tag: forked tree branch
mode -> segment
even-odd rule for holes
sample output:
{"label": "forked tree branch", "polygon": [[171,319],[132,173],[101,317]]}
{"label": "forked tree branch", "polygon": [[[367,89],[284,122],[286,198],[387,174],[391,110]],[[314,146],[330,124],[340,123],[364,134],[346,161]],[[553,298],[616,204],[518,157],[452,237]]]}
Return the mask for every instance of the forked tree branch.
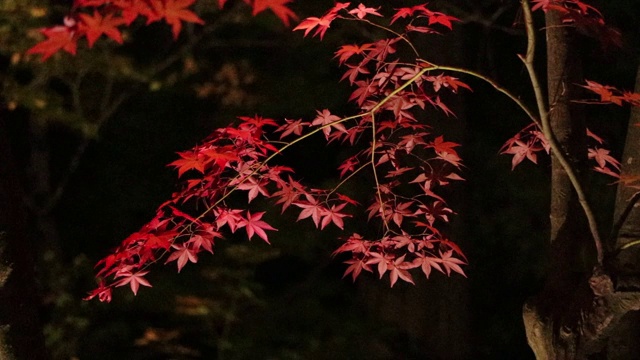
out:
{"label": "forked tree branch", "polygon": [[587,199],[582,185],[578,178],[576,171],[570,164],[553,132],[550,122],[549,113],[538,77],[534,67],[535,45],[536,40],[534,23],[530,5],[528,0],[521,0],[527,36],[527,51],[525,56],[519,55],[525,66],[528,72],[535,96],[541,123],[541,129],[544,135],[549,142],[552,152],[566,173],[578,197],[579,202],[587,218],[591,234],[593,238],[597,254],[598,265],[602,265],[604,255],[601,241],[594,214]]}

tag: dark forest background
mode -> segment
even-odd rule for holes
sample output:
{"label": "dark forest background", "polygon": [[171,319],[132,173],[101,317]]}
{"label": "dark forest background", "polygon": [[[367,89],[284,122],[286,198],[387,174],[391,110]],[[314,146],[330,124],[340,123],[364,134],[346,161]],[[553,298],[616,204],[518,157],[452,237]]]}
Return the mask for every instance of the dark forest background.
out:
{"label": "dark forest background", "polygon": [[[265,13],[253,18],[240,0],[219,11],[213,1],[199,1],[195,8],[208,25],[187,27],[176,42],[166,25],[134,26],[122,47],[100,40],[92,50],[81,49],[75,58],[63,53],[42,64],[22,54],[38,40],[33,29],[59,22],[70,4],[64,1],[6,0],[0,6],[0,65],[3,160],[15,163],[15,171],[1,173],[19,182],[24,203],[28,245],[35,259],[37,282],[22,285],[36,290],[47,348],[54,359],[525,359],[534,358],[525,341],[521,304],[540,289],[546,273],[549,161],[542,158],[537,166],[528,162],[511,172],[511,158],[497,154],[504,141],[528,124],[526,118],[515,106],[487,85],[469,80],[474,91],[453,99],[456,118],[426,113],[435,130],[462,144],[466,181],[457,185],[449,197],[456,213],[448,230],[469,257],[468,277],[433,275],[430,281],[416,276],[416,286],[400,282],[390,290],[388,280],[365,274],[354,283],[341,277],[346,265],[330,254],[340,243],[338,230],[316,231],[308,222],[295,223],[296,215],[273,208],[269,221],[280,231],[271,236],[272,246],[229,234],[216,244],[215,255],[204,255],[177,275],[174,265],[156,266],[150,276],[153,288],[142,288],[137,297],[121,287],[110,304],[80,300],[95,286],[93,265],[128,235],[147,222],[176,187],[176,172],[165,165],[176,159],[175,152],[188,149],[216,128],[232,122],[236,116],[260,115],[280,119],[313,118],[316,109],[330,108],[333,113],[348,115],[350,87],[339,81],[342,73],[332,55],[339,45],[382,37],[380,31],[349,22],[333,25],[322,42],[285,29],[274,15]],[[526,49],[518,1],[431,1],[430,6],[462,18],[452,33],[416,39],[416,44],[427,59],[469,68],[494,78],[522,98],[532,101],[528,77],[517,55]],[[640,4],[632,0],[598,3],[608,22],[622,31],[625,40],[623,49],[605,49],[585,35],[582,54],[589,79],[632,90],[637,59]],[[305,182],[319,186],[337,184],[337,167],[348,152],[317,137],[297,147],[278,160],[296,168]],[[629,109],[598,106],[590,108],[590,129],[605,138],[614,154],[620,154]],[[596,210],[609,215],[614,193],[610,179],[594,173],[592,183],[600,188]],[[322,14],[332,1],[297,1],[293,8],[302,18]],[[363,196],[368,178],[346,188],[354,197]],[[350,220],[347,231],[366,227],[366,221]],[[272,209],[269,201],[258,201],[253,208]],[[411,2],[385,1],[386,9]],[[0,212],[18,211],[8,204],[0,204]],[[600,223],[612,222],[603,215]]]}

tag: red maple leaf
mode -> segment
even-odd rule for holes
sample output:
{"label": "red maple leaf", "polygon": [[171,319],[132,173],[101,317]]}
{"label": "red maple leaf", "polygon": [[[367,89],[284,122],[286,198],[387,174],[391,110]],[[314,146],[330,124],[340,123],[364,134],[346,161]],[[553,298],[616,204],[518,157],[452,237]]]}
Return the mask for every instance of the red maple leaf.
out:
{"label": "red maple leaf", "polygon": [[335,19],[336,15],[334,14],[328,14],[320,18],[316,17],[311,17],[307,18],[300,23],[293,29],[294,31],[301,30],[305,30],[304,36],[306,37],[310,31],[317,27],[317,28],[312,36],[320,35],[320,39],[322,40],[332,21]]}
{"label": "red maple leaf", "polygon": [[416,145],[426,145],[425,136],[430,134],[426,132],[419,132],[411,134],[400,137],[402,140],[398,142],[398,145],[403,147],[407,153],[411,153]]}
{"label": "red maple leaf", "polygon": [[556,0],[532,0],[533,6],[531,9],[532,11],[536,11],[536,10],[541,8],[542,10],[546,12],[550,5],[550,2]]}
{"label": "red maple leaf", "polygon": [[434,87],[434,91],[438,92],[442,87],[450,87],[453,92],[456,93],[458,89],[458,87],[462,87],[467,89],[472,90],[470,86],[454,77],[444,75],[440,74],[441,75],[435,76],[426,77],[426,80],[431,81]]}
{"label": "red maple leaf", "polygon": [[[189,244],[196,253],[202,248],[212,254],[213,254],[213,236],[207,236],[207,237],[200,235],[194,235],[184,244]],[[218,238],[222,236],[218,233],[216,233]]]}
{"label": "red maple leaf", "polygon": [[320,222],[321,218],[327,209],[317,202],[317,200],[311,195],[305,194],[307,201],[305,202],[298,202],[294,203],[294,205],[303,209],[299,215],[297,221],[310,217],[312,218],[316,226],[319,227]]}
{"label": "red maple leaf", "polygon": [[123,40],[120,31],[117,27],[125,23],[125,20],[119,17],[114,17],[114,14],[108,14],[103,17],[98,11],[94,11],[93,17],[87,14],[79,14],[81,21],[79,25],[80,30],[85,32],[89,46],[92,47],[97,39],[103,34],[120,44],[122,44]]}
{"label": "red maple leaf", "polygon": [[285,5],[292,2],[294,0],[255,0],[253,4],[253,14],[254,16],[268,9],[269,9],[282,21],[285,26],[290,27],[290,19],[297,20],[298,18],[294,12]]}
{"label": "red maple leaf", "polygon": [[402,40],[400,37],[395,37],[397,38],[383,39],[379,40],[373,44],[374,48],[369,52],[369,56],[373,57],[380,61],[385,61],[388,55],[396,53],[396,43]]}
{"label": "red maple leaf", "polygon": [[455,113],[448,108],[441,100],[439,96],[436,96],[436,97],[435,101],[430,99],[429,100],[434,107],[439,108],[448,116],[451,115],[455,117]]}
{"label": "red maple leaf", "polygon": [[76,55],[77,43],[77,38],[72,28],[65,26],[56,26],[51,28],[41,29],[40,32],[45,35],[47,39],[35,45],[26,52],[28,54],[41,54],[42,56],[41,61],[44,61],[60,50],[63,50],[73,55]]}
{"label": "red maple leaf", "polygon": [[167,235],[162,235],[158,236],[151,233],[146,240],[145,246],[151,249],[155,249],[160,248],[165,250],[171,248],[171,241],[173,237],[173,234]]}
{"label": "red maple leaf", "polygon": [[349,68],[340,79],[341,81],[345,79],[346,78],[348,78],[351,85],[353,85],[357,78],[359,74],[369,74],[370,72],[363,63],[361,63],[357,65],[351,65],[349,64],[345,65]]}
{"label": "red maple leaf", "polygon": [[620,162],[616,159],[609,155],[610,151],[605,149],[599,148],[589,148],[588,151],[588,158],[593,159],[597,162],[600,168],[605,168],[608,164],[612,166],[618,170],[620,170]]}
{"label": "red maple leaf", "polygon": [[533,162],[537,164],[537,158],[536,151],[542,150],[534,146],[532,142],[525,143],[520,140],[516,140],[514,144],[507,149],[501,152],[504,154],[513,154],[512,163],[512,170],[520,163],[526,158]]}
{"label": "red maple leaf", "polygon": [[359,205],[359,203],[351,198],[343,194],[337,194],[339,200],[341,200],[348,204],[355,205]]}
{"label": "red maple leaf", "polygon": [[204,173],[205,159],[205,155],[201,154],[191,151],[187,152],[182,152],[178,153],[182,159],[171,162],[168,166],[175,166],[178,170],[178,176],[181,177],[186,171],[191,170],[196,170],[200,172],[200,173]]}
{"label": "red maple leaf", "polygon": [[352,279],[354,282],[361,272],[363,270],[370,272],[372,272],[372,270],[368,264],[362,259],[351,259],[343,262],[350,265],[345,271],[343,278],[350,274],[352,275]]}
{"label": "red maple leaf", "polygon": [[344,45],[339,48],[335,53],[335,57],[339,57],[339,62],[341,65],[346,61],[352,56],[362,54],[366,51],[370,50],[372,47],[372,43],[367,43],[360,45],[354,44],[356,45]]}
{"label": "red maple leaf", "polygon": [[444,273],[439,263],[441,259],[434,257],[429,256],[423,253],[417,253],[417,258],[413,260],[413,264],[420,266],[423,272],[428,279],[432,268]]}
{"label": "red maple leaf", "polygon": [[439,200],[435,200],[432,204],[426,205],[420,205],[420,210],[417,211],[416,214],[424,214],[431,227],[435,221],[439,219],[445,222],[449,222],[448,215],[453,213],[453,211],[447,207],[443,201]]}
{"label": "red maple leaf", "polygon": [[261,220],[261,219],[265,212],[259,212],[252,215],[247,210],[247,216],[238,222],[238,227],[245,227],[247,233],[250,240],[255,233],[260,237],[266,242],[270,244],[268,237],[265,231],[266,230],[278,231],[267,223]]}
{"label": "red maple leaf", "polygon": [[370,96],[378,93],[379,89],[373,81],[363,80],[361,81],[356,81],[355,84],[357,88],[351,95],[349,98],[349,101],[355,100],[358,105],[362,106],[365,101]]}
{"label": "red maple leaf", "polygon": [[460,21],[458,18],[441,13],[437,12],[433,12],[429,17],[429,25],[438,24],[440,24],[446,27],[451,30],[452,28],[452,21]]}
{"label": "red maple leaf", "polygon": [[355,155],[345,160],[338,168],[338,170],[341,170],[340,174],[340,178],[343,178],[348,172],[352,172],[356,170],[355,169],[356,165],[359,165],[360,162]]}
{"label": "red maple leaf", "polygon": [[448,276],[453,271],[458,273],[466,277],[466,275],[460,266],[465,264],[465,262],[457,258],[452,257],[453,253],[453,250],[449,250],[443,253],[440,253],[441,259],[441,263],[444,267]]}
{"label": "red maple leaf", "polygon": [[409,209],[413,204],[413,202],[409,201],[411,202],[406,202],[398,204],[394,207],[392,209],[392,213],[391,218],[395,224],[400,228],[404,217],[409,216],[411,215],[411,211]]}
{"label": "red maple leaf", "polygon": [[328,138],[331,132],[331,127],[339,131],[346,133],[346,129],[342,123],[338,122],[341,118],[335,115],[331,114],[327,108],[321,111],[317,110],[317,114],[316,118],[312,121],[311,125],[323,126],[323,132],[326,138]]}
{"label": "red maple leaf", "polygon": [[637,106],[640,107],[640,93],[634,93],[625,91],[623,94],[622,99],[627,102],[633,106]]}
{"label": "red maple leaf", "polygon": [[607,103],[613,103],[617,105],[622,105],[622,100],[619,96],[615,96],[613,92],[615,88],[611,86],[605,85],[600,84],[594,81],[586,80],[587,85],[580,85],[580,86],[589,90],[595,93],[600,96],[600,102]]}
{"label": "red maple leaf", "polygon": [[90,300],[97,296],[101,302],[110,302],[112,298],[112,291],[111,287],[106,287],[104,282],[101,282],[99,287],[95,290],[91,291],[87,297],[83,298],[83,300]]}
{"label": "red maple leaf", "polygon": [[301,185],[289,176],[289,181],[281,183],[282,188],[278,191],[273,194],[273,198],[274,197],[280,198],[276,202],[276,204],[282,204],[282,212],[288,208],[292,203],[298,200],[298,199],[304,191]]}
{"label": "red maple leaf", "polygon": [[157,14],[151,8],[148,1],[115,0],[111,2],[113,5],[121,10],[121,16],[127,26],[129,25],[140,16],[148,17],[146,19],[151,19],[158,20]]}
{"label": "red maple leaf", "polygon": [[414,285],[416,284],[413,282],[411,274],[406,270],[415,266],[411,263],[404,261],[406,254],[394,260],[389,262],[388,262],[387,266],[390,273],[390,285],[392,288],[399,278]]}
{"label": "red maple leaf", "polygon": [[177,38],[182,26],[182,21],[200,24],[204,24],[204,21],[191,11],[186,8],[190,6],[196,1],[194,0],[160,0],[151,2],[154,11],[157,16],[148,18],[147,24],[164,18],[167,23],[172,26],[172,31],[174,38]]}
{"label": "red maple leaf", "polygon": [[360,19],[362,19],[368,14],[369,14],[382,17],[382,15],[376,11],[380,9],[380,7],[376,8],[373,8],[367,7],[362,3],[358,5],[358,7],[353,9],[349,11],[349,14],[351,14],[355,16]]}
{"label": "red maple leaf", "polygon": [[588,137],[593,139],[599,143],[599,144],[603,144],[604,140],[600,137],[592,132],[591,132],[589,128],[587,128],[586,131],[586,133]]}
{"label": "red maple leaf", "polygon": [[393,24],[397,20],[401,18],[409,17],[413,17],[416,12],[428,15],[432,14],[433,12],[427,9],[426,6],[428,4],[422,4],[411,7],[407,7],[396,9],[396,13],[393,16],[390,24]]}
{"label": "red maple leaf", "polygon": [[197,263],[198,259],[195,251],[189,247],[184,245],[173,245],[173,248],[176,249],[167,259],[164,264],[166,264],[172,261],[177,261],[178,274],[184,266],[189,262]]}
{"label": "red maple leaf", "polygon": [[284,138],[288,135],[293,134],[300,136],[304,128],[304,126],[308,126],[309,124],[308,122],[304,122],[300,119],[294,120],[285,119],[286,124],[283,125],[274,131],[277,132],[282,132],[280,139]]}
{"label": "red maple leaf", "polygon": [[265,187],[267,184],[267,182],[261,179],[257,179],[253,177],[248,177],[250,178],[245,179],[242,183],[238,184],[237,189],[242,190],[248,190],[248,201],[249,203],[258,196],[259,193],[266,197],[270,196]]}
{"label": "red maple leaf", "polygon": [[347,217],[351,217],[351,215],[340,213],[339,211],[345,207],[346,203],[338,205],[332,205],[331,209],[327,209],[323,212],[322,217],[321,226],[321,230],[325,228],[328,224],[332,222],[341,229],[344,229],[344,223],[342,218]]}
{"label": "red maple leaf", "polygon": [[216,223],[217,229],[225,225],[225,224],[229,226],[230,230],[234,233],[239,226],[239,222],[243,219],[241,215],[242,210],[236,209],[231,209],[217,208],[219,209],[214,209],[214,213],[216,217]]}
{"label": "red maple leaf", "polygon": [[412,237],[404,231],[403,230],[403,234],[398,236],[393,237],[392,239],[395,243],[394,247],[395,249],[399,249],[404,247],[408,248],[407,249],[410,253],[414,253],[416,249],[416,242]]}
{"label": "red maple leaf", "polygon": [[354,233],[347,239],[343,245],[342,245],[332,253],[332,256],[335,256],[340,253],[349,251],[353,253],[367,253],[369,249],[369,242],[362,239],[361,235]]}
{"label": "red maple leaf", "polygon": [[426,147],[432,147],[436,153],[446,152],[449,153],[458,155],[454,148],[460,146],[460,144],[453,142],[444,141],[443,136],[439,136],[434,139],[433,143],[430,144]]}
{"label": "red maple leaf", "polygon": [[447,239],[445,239],[440,242],[441,249],[444,247],[448,248],[461,257],[464,261],[468,261],[467,257],[464,254],[459,246],[455,243]]}
{"label": "red maple leaf", "polygon": [[123,277],[119,281],[115,283],[115,287],[123,286],[129,284],[132,291],[136,296],[140,285],[151,287],[153,286],[143,277],[150,271],[142,271],[133,273],[129,270],[120,270],[116,275],[116,277]]}

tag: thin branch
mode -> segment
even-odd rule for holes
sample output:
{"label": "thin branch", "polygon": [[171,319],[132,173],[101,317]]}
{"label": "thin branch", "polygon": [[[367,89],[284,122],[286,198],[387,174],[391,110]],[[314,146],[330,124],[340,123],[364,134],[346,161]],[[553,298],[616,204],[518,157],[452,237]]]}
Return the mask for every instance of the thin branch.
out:
{"label": "thin branch", "polygon": [[455,72],[470,75],[473,77],[484,81],[491,85],[494,89],[508,97],[512,101],[522,109],[532,122],[534,122],[538,127],[542,128],[542,124],[540,120],[528,107],[523,101],[510,92],[510,91],[503,87],[493,80],[477,72],[461,68],[445,66],[434,65],[433,69],[443,70]]}
{"label": "thin branch", "polygon": [[336,185],[326,196],[330,196],[334,193],[343,185],[347,182],[354,176],[371,164],[371,161],[367,161],[366,163],[362,164],[359,168],[355,170]]}
{"label": "thin branch", "polygon": [[529,74],[530,79],[535,95],[542,126],[541,130],[549,142],[552,152],[566,173],[578,197],[579,202],[583,209],[588,221],[590,231],[593,238],[597,254],[597,262],[601,265],[604,257],[602,245],[594,214],[589,204],[582,186],[579,180],[575,170],[569,162],[553,132],[550,122],[549,115],[545,102],[545,98],[536,72],[534,66],[535,44],[536,40],[532,12],[528,0],[521,0],[527,35],[527,51],[525,57],[519,55],[525,66]]}
{"label": "thin branch", "polygon": [[372,133],[371,154],[371,158],[370,162],[374,178],[376,191],[376,196],[380,207],[379,212],[384,225],[385,231],[386,232],[390,229],[384,213],[385,208],[381,190],[380,189],[380,184],[375,162],[375,152],[377,145],[377,139],[375,119],[374,112],[375,106],[371,113],[372,121]]}

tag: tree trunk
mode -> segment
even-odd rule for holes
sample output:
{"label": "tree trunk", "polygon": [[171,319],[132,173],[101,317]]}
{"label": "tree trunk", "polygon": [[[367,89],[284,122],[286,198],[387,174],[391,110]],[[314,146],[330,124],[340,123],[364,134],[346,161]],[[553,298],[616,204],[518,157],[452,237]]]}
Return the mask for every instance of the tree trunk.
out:
{"label": "tree trunk", "polygon": [[[622,290],[631,291],[640,291],[640,244],[633,245],[634,241],[640,240],[640,213],[637,200],[638,189],[621,183],[618,187],[614,218],[616,225],[614,225],[615,244],[613,249],[616,256],[612,261],[612,267],[617,276],[617,287]],[[640,352],[640,312],[634,311],[624,316],[619,326],[607,343],[607,351],[608,359],[622,360],[637,357]],[[634,125],[640,123],[640,108],[632,107],[622,160],[621,172],[626,178],[640,177],[640,127]],[[636,77],[635,92],[640,94],[640,65]]]}
{"label": "tree trunk", "polygon": [[[587,359],[596,354],[605,355],[607,341],[614,332],[621,319],[630,311],[640,309],[640,298],[636,292],[627,292],[615,285],[610,274],[611,269],[597,266],[591,274],[589,268],[593,264],[579,262],[580,254],[584,252],[592,254],[593,240],[585,226],[584,215],[577,202],[575,194],[564,171],[553,157],[551,178],[552,196],[550,211],[551,230],[550,235],[551,244],[550,261],[551,266],[545,287],[539,295],[525,304],[523,314],[528,342],[538,360]],[[575,168],[582,173],[586,150],[584,137],[586,131],[582,114],[570,100],[575,98],[576,83],[582,82],[581,67],[573,54],[580,53],[574,47],[569,28],[561,23],[560,14],[554,11],[548,11],[546,16],[549,111],[553,130]],[[634,148],[640,145],[636,139]]]}
{"label": "tree trunk", "polygon": [[[551,265],[546,285],[541,294],[524,306],[524,318],[528,341],[537,359],[574,359],[577,351],[577,346],[575,328],[579,319],[573,316],[580,307],[579,301],[584,290],[579,288],[580,278],[573,278],[575,252],[589,237],[583,225],[583,217],[567,174],[554,156],[552,156],[550,217]],[[569,102],[575,89],[573,85],[580,79],[581,67],[576,56],[570,56],[572,44],[568,29],[561,25],[560,14],[554,11],[548,11],[546,16],[547,68],[549,115],[553,132],[574,166],[580,166],[586,154],[584,143],[585,130],[583,118]]]}
{"label": "tree trunk", "polygon": [[47,358],[38,311],[39,300],[36,293],[34,264],[32,250],[27,233],[27,214],[24,204],[23,190],[18,179],[18,171],[14,165],[8,136],[5,130],[5,120],[0,119],[0,232],[3,232],[0,239],[0,359],[29,359],[38,360]]}

